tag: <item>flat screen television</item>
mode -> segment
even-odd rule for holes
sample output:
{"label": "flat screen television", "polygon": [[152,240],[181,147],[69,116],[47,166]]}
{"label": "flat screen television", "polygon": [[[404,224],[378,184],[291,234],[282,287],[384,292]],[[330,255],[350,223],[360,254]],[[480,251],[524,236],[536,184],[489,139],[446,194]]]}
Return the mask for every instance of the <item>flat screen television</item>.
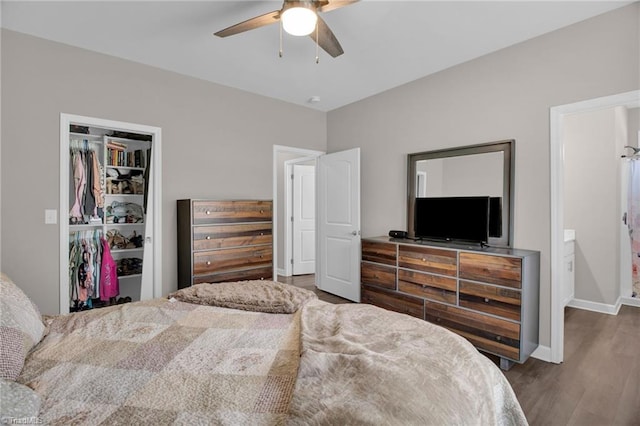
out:
{"label": "flat screen television", "polygon": [[414,233],[417,238],[444,241],[453,241],[487,243],[489,234],[489,211],[490,197],[436,197],[416,198],[415,209],[415,226]]}

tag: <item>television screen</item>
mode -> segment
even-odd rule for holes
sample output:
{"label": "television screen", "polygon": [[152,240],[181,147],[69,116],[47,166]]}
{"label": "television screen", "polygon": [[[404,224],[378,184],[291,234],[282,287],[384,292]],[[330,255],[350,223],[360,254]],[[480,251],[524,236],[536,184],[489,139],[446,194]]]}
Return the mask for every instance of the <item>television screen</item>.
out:
{"label": "television screen", "polygon": [[427,239],[454,241],[488,242],[489,229],[489,196],[484,197],[438,197],[416,198],[415,209],[414,232],[416,237]]}

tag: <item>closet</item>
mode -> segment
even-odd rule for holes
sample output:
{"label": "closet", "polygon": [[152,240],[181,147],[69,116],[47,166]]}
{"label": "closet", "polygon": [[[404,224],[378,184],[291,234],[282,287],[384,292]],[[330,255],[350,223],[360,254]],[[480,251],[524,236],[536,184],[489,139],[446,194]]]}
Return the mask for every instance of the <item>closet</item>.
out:
{"label": "closet", "polygon": [[156,224],[154,204],[158,197],[153,192],[153,164],[159,160],[155,153],[157,133],[124,130],[120,127],[101,126],[79,120],[60,120],[65,127],[61,133],[61,218],[61,260],[60,313],[73,312],[152,298],[159,292],[154,283],[154,257],[159,252],[152,238]]}

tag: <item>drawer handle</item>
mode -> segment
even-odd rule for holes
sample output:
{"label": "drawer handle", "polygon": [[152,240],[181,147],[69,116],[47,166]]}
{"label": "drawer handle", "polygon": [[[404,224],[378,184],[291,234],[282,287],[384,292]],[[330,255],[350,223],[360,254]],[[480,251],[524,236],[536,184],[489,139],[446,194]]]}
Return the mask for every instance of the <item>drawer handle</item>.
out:
{"label": "drawer handle", "polygon": [[265,257],[263,255],[259,255],[260,259],[261,258]]}
{"label": "drawer handle", "polygon": [[426,258],[422,258],[421,260],[422,262],[426,262]]}
{"label": "drawer handle", "polygon": [[206,238],[206,240],[210,240],[211,238],[211,236],[207,235]]}
{"label": "drawer handle", "polygon": [[426,289],[427,285],[426,287],[426,284],[422,284],[421,287],[424,289]]}
{"label": "drawer handle", "polygon": [[211,265],[211,261],[207,261],[206,264],[207,265]]}
{"label": "drawer handle", "polygon": [[260,236],[263,236],[265,234],[262,232],[261,231]]}
{"label": "drawer handle", "polygon": [[208,215],[212,214],[211,213],[210,210],[206,210],[205,214]]}
{"label": "drawer handle", "polygon": [[436,322],[439,322],[437,323],[441,322],[441,318],[436,318]]}
{"label": "drawer handle", "polygon": [[264,210],[260,210],[261,215],[263,212],[264,214]]}
{"label": "drawer handle", "polygon": [[488,298],[484,298],[484,302],[487,303],[489,303],[489,299]]}
{"label": "drawer handle", "polygon": [[500,336],[496,336],[496,341],[501,341],[502,339],[502,337]]}

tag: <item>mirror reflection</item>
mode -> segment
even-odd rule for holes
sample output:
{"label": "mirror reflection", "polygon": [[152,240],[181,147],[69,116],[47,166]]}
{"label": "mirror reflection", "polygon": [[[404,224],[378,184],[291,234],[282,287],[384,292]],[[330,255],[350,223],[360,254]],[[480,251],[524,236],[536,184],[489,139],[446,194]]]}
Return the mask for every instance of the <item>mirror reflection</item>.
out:
{"label": "mirror reflection", "polygon": [[[421,160],[416,162],[416,197],[443,197],[478,196],[501,197],[503,192],[504,156],[502,152],[492,152],[462,156]],[[477,172],[482,169],[482,173]]]}

